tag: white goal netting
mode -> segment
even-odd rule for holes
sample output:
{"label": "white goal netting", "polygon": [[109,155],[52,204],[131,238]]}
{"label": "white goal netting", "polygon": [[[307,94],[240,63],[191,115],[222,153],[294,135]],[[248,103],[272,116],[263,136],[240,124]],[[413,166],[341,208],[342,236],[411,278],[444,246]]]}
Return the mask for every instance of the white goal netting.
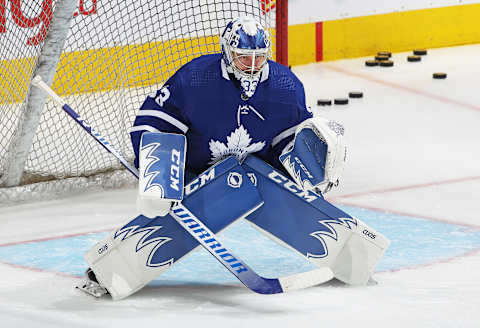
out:
{"label": "white goal netting", "polygon": [[[118,161],[98,144],[49,99],[41,110],[36,125],[20,128],[29,101],[30,83],[34,73],[40,64],[39,59],[50,34],[46,33],[55,23],[53,14],[61,1],[75,1],[75,7],[56,71],[52,88],[59,94],[87,121],[129,159],[134,160],[128,133],[138,109],[147,94],[152,93],[183,64],[200,55],[220,51],[218,35],[229,19],[241,15],[252,15],[270,29],[275,46],[275,2],[267,0],[171,0],[0,0],[0,84],[0,202],[15,198],[29,198],[46,193],[51,189],[58,193],[67,190],[83,189],[87,186],[101,184],[113,186],[123,183],[122,176],[127,176]],[[21,166],[23,174],[17,184],[24,187],[6,186],[11,166]],[[29,133],[33,135],[33,141],[26,150],[18,149],[16,141]],[[26,151],[25,161],[23,165],[17,156]]]}

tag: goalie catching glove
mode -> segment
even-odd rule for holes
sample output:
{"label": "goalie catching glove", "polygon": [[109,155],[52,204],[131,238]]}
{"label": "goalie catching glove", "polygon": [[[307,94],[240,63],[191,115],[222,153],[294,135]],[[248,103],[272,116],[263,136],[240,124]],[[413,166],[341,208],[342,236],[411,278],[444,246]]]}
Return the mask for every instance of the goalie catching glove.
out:
{"label": "goalie catching glove", "polygon": [[184,177],[185,165],[186,139],[184,135],[170,133],[146,132],[142,134],[139,153],[139,187],[137,201],[137,208],[140,213],[150,218],[167,215],[173,203],[181,201],[184,195]]}
{"label": "goalie catching glove", "polygon": [[306,120],[297,127],[294,140],[289,143],[284,149],[279,158],[281,162],[295,182],[304,190],[320,189],[321,192],[325,193],[329,191],[333,186],[337,186],[345,165],[346,155],[346,146],[343,139],[344,129],[342,125],[338,123],[324,118],[315,117]]}

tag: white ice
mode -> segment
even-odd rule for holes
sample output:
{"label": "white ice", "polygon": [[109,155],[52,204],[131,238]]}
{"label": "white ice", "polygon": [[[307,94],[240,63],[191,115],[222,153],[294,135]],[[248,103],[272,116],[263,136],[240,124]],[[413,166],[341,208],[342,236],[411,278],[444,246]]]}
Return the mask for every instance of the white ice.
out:
{"label": "white ice", "polygon": [[[430,50],[420,63],[406,62],[407,53],[393,54],[395,66],[390,68],[364,67],[365,58],[307,65],[292,68],[305,84],[307,100],[317,114],[332,118],[344,124],[349,147],[348,162],[341,185],[326,196],[334,203],[344,204],[465,225],[468,229],[480,229],[480,101],[478,64],[480,45]],[[374,275],[379,285],[364,287],[353,287],[332,283],[286,294],[265,296],[255,294],[240,285],[148,287],[126,300],[114,302],[109,299],[94,299],[73,289],[78,279],[46,271],[37,271],[0,262],[0,327],[140,327],[149,326],[172,327],[432,327],[480,327],[480,248],[466,255],[427,265]],[[0,208],[0,244],[87,232],[113,229],[135,214],[135,190],[121,190],[74,196],[46,202],[38,202]],[[363,91],[364,99],[351,99],[348,106],[316,107],[316,100],[322,98],[345,97],[349,91]],[[447,80],[432,80],[432,72],[447,72]]]}

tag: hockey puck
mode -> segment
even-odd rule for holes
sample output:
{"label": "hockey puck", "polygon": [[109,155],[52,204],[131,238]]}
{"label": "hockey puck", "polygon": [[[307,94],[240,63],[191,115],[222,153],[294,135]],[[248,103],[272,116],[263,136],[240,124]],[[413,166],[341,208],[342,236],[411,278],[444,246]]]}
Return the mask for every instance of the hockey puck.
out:
{"label": "hockey puck", "polygon": [[377,55],[376,57],[375,55],[375,60],[380,61],[385,61],[389,60],[390,57],[388,56],[383,56]]}
{"label": "hockey puck", "polygon": [[379,56],[387,56],[389,59],[391,56],[391,52],[385,51],[381,51],[376,54]]}
{"label": "hockey puck", "polygon": [[332,101],[328,99],[321,99],[317,100],[317,105],[320,106],[330,106],[332,103]]}
{"label": "hockey puck", "polygon": [[423,49],[415,49],[414,51],[413,49],[413,54],[417,56],[420,56],[427,55],[427,50]]}
{"label": "hockey puck", "polygon": [[349,92],[349,98],[361,98],[363,97],[363,93],[361,92]]}
{"label": "hockey puck", "polygon": [[349,101],[348,98],[338,98],[334,99],[334,104],[337,105],[344,105],[348,104]]}
{"label": "hockey puck", "polygon": [[368,66],[378,66],[379,64],[380,63],[376,60],[367,60],[366,62],[365,60],[365,65]]}
{"label": "hockey puck", "polygon": [[446,73],[442,73],[438,72],[440,73],[433,73],[433,78],[436,79],[446,79],[447,75]]}
{"label": "hockey puck", "polygon": [[381,61],[379,64],[380,66],[385,67],[392,67],[394,64],[394,62],[389,60],[385,61]]}
{"label": "hockey puck", "polygon": [[421,57],[416,55],[412,56],[408,56],[407,59],[408,62],[417,62],[421,61]]}

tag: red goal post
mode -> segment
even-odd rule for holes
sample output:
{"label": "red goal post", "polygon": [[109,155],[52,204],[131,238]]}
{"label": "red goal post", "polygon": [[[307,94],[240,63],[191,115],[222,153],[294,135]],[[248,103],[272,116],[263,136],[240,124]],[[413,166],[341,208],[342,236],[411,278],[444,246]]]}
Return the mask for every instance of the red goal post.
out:
{"label": "red goal post", "polygon": [[218,35],[229,19],[241,15],[251,15],[260,21],[271,31],[273,42],[273,56],[279,63],[288,64],[287,34],[288,0],[90,0],[0,0],[0,174],[0,203],[30,198],[73,189],[82,189],[97,185],[114,186],[123,184],[121,165],[87,137],[52,102],[30,85],[33,75],[39,74],[89,122],[110,139],[126,158],[133,158],[128,132],[137,111],[145,96],[155,91],[182,65],[197,56],[220,51]]}

